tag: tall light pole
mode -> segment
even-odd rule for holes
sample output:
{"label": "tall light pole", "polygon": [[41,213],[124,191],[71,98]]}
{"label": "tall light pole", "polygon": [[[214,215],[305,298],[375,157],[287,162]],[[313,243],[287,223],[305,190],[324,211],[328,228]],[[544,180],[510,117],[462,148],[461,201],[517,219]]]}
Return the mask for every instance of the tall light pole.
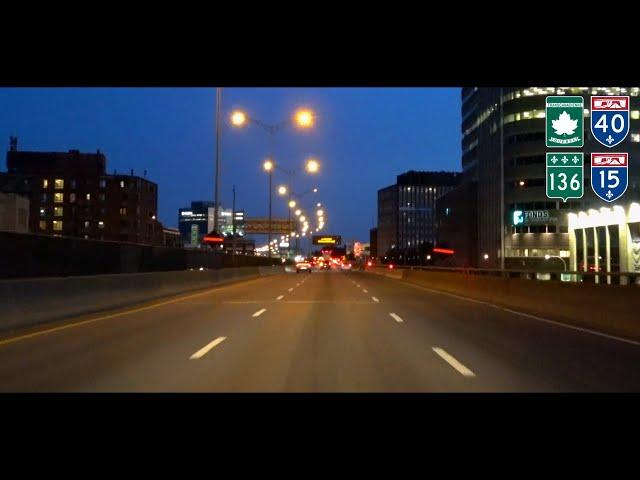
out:
{"label": "tall light pole", "polygon": [[216,147],[215,170],[215,183],[214,206],[214,231],[218,234],[218,220],[219,198],[219,174],[220,152],[220,136],[221,120],[220,116],[221,108],[221,88],[217,86],[216,91]]}
{"label": "tall light pole", "polygon": [[[312,128],[315,122],[315,115],[313,111],[305,108],[302,108],[295,111],[292,117],[276,124],[269,124],[255,118],[251,117],[245,112],[241,110],[235,110],[231,115],[230,119],[233,126],[238,127],[243,127],[249,123],[252,123],[260,127],[269,134],[269,160],[270,166],[268,170],[266,168],[266,161],[265,168],[269,173],[269,218],[268,237],[270,242],[271,238],[272,228],[272,170],[277,166],[272,162],[273,156],[273,151],[274,136],[285,127],[292,124],[299,128],[304,130]],[[319,163],[313,159],[312,163],[308,163],[306,169],[311,173],[316,173],[319,168]],[[269,257],[271,257],[271,251],[269,248]]]}
{"label": "tall light pole", "polygon": [[272,175],[274,164],[269,158],[263,164],[263,168],[268,174],[269,203],[268,224],[268,241],[269,247],[268,254],[268,258],[271,258],[271,244],[272,222]]}

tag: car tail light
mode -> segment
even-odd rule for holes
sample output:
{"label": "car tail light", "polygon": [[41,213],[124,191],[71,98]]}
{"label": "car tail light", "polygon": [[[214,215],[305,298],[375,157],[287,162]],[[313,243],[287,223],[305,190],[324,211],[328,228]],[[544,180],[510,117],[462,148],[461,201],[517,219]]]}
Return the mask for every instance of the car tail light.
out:
{"label": "car tail light", "polygon": [[393,269],[394,268],[393,264],[390,264],[389,267],[389,269]]}

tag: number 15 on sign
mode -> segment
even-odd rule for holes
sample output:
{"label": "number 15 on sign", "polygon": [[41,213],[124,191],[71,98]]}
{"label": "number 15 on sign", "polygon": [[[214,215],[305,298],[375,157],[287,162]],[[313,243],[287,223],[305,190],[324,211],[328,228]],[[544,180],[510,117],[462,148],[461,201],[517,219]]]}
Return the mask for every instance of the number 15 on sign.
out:
{"label": "number 15 on sign", "polygon": [[570,198],[577,199],[582,198],[584,189],[584,155],[580,152],[565,152],[561,153],[546,153],[546,194],[549,199],[561,199],[565,202]]}

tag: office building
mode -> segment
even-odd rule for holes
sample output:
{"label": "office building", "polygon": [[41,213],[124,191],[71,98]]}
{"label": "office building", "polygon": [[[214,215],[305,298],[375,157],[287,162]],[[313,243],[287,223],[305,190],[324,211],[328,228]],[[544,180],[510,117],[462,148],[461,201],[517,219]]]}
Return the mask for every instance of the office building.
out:
{"label": "office building", "polygon": [[[468,87],[462,89],[462,165],[464,182],[475,182],[477,186],[477,238],[476,265],[490,268],[534,266],[543,261],[545,255],[569,256],[568,213],[591,208],[599,208],[607,204],[592,193],[590,177],[590,153],[609,150],[594,139],[590,127],[590,95],[629,95],[631,100],[630,132],[626,140],[611,150],[628,152],[630,156],[629,185],[626,193],[618,202],[628,202],[638,198],[640,170],[640,134],[639,87],[520,87],[498,88]],[[584,152],[584,198],[565,202],[547,198],[545,152],[563,150],[545,147],[545,99],[551,95],[575,95],[584,97],[584,147],[570,150]]]}
{"label": "office building", "polygon": [[378,190],[377,254],[381,257],[396,253],[405,260],[410,262],[416,260],[418,256],[423,255],[437,243],[437,228],[436,213],[437,199],[457,185],[460,180],[460,174],[455,172],[436,172],[410,171],[397,176],[396,184]]}
{"label": "office building", "polygon": [[66,152],[48,152],[18,151],[17,138],[12,137],[6,159],[8,172],[0,174],[0,192],[15,193],[29,197],[29,231],[34,233],[126,242],[142,244],[163,244],[162,226],[156,217],[158,188],[154,182],[134,175],[114,174],[109,176],[106,172],[107,157],[99,151],[95,153],[80,153],[77,149]]}
{"label": "office building", "polygon": [[370,252],[370,256],[375,259],[378,255],[378,231],[377,227],[375,227],[370,229],[369,234]]}
{"label": "office building", "polygon": [[[192,201],[190,207],[180,208],[178,212],[178,220],[180,233],[184,246],[190,248],[200,248],[203,244],[203,237],[214,230],[214,225],[215,203],[208,201]],[[218,212],[218,233],[224,237],[232,237],[235,224],[236,236],[241,237],[245,236],[245,215],[244,210],[235,210],[235,223],[234,221],[232,209],[224,209],[221,207]]]}

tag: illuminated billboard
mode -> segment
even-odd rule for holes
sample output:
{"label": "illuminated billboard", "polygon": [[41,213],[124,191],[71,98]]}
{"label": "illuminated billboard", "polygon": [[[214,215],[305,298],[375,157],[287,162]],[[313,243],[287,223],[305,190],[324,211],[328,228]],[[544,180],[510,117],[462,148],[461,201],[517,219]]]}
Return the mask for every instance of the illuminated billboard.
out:
{"label": "illuminated billboard", "polygon": [[313,235],[313,245],[337,245],[341,243],[341,236],[331,235]]}

